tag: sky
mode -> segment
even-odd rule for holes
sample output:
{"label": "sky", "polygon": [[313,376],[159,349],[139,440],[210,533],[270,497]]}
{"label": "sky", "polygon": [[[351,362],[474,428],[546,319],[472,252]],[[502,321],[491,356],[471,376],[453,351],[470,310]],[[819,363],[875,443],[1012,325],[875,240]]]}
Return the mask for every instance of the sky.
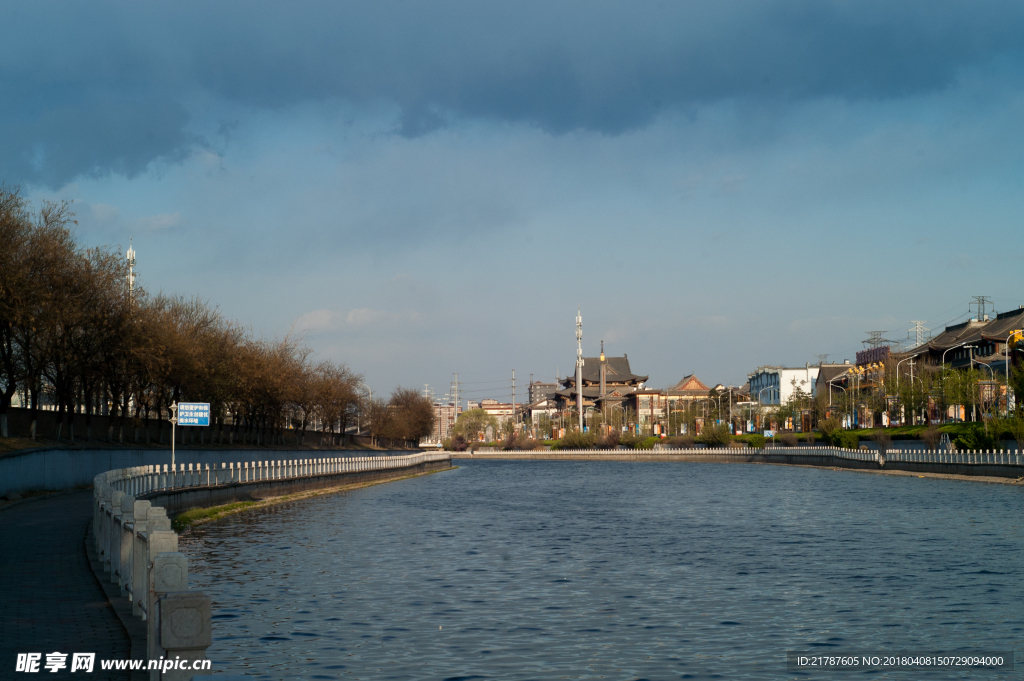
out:
{"label": "sky", "polygon": [[758,366],[852,359],[870,330],[899,341],[917,319],[935,332],[968,317],[971,296],[987,295],[1001,312],[1024,304],[1020,273],[1024,260],[1024,5],[1018,2],[863,1],[649,2],[416,2],[23,2],[0,4],[0,183],[20,186],[29,199],[73,200],[82,244],[136,249],[140,284],[150,291],[201,297],[263,338],[299,335],[318,357],[346,363],[379,395],[401,386],[446,393],[457,371],[466,397],[507,399],[513,369],[520,400],[530,377],[550,381],[573,370],[576,308],[582,310],[584,355],[628,355],[634,372],[663,388],[694,372],[707,384],[741,385]]}

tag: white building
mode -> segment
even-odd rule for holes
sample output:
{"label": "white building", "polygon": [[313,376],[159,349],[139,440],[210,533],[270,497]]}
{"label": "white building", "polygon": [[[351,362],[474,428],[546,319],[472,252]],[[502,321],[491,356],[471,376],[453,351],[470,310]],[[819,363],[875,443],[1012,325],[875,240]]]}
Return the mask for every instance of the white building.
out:
{"label": "white building", "polygon": [[813,396],[817,393],[815,385],[819,371],[819,366],[807,365],[801,368],[789,368],[778,366],[766,366],[760,367],[754,372],[748,375],[751,399],[767,405],[777,405],[789,403],[798,392],[808,396]]}

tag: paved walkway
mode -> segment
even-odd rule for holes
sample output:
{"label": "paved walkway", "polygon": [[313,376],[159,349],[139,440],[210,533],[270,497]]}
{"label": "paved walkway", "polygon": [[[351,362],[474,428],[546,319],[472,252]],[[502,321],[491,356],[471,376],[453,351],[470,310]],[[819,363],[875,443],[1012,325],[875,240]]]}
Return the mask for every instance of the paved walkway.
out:
{"label": "paved walkway", "polygon": [[[47,678],[69,676],[71,652],[96,652],[96,669],[87,678],[104,678],[99,666],[100,658],[130,658],[130,642],[126,632],[96,580],[85,553],[85,535],[91,516],[92,490],[79,492],[22,504],[0,512],[0,678],[19,678],[14,672],[17,652],[37,652],[45,654],[57,651],[68,654],[68,668],[52,675],[41,669]],[[119,678],[128,679],[128,673],[122,671]]]}

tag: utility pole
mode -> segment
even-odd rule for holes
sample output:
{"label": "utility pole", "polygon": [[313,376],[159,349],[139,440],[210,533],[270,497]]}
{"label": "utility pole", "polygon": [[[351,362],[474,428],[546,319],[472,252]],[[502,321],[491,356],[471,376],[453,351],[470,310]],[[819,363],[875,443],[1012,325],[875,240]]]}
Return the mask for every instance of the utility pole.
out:
{"label": "utility pole", "polygon": [[582,318],[579,306],[576,321],[576,335],[578,346],[577,350],[576,373],[577,404],[578,410],[578,420],[579,432],[582,433],[584,429],[583,402],[582,383],[582,370],[584,363],[582,352]]}
{"label": "utility pole", "polygon": [[512,399],[511,403],[512,405],[512,413],[513,435],[515,432],[516,421],[515,400],[516,393],[515,386],[515,371],[513,368],[512,373],[511,385]]}

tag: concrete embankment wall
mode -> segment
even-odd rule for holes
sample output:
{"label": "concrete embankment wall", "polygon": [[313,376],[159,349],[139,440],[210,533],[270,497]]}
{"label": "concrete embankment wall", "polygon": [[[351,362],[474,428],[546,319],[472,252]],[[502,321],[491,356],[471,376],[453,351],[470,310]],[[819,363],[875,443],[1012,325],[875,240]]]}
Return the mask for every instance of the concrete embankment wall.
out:
{"label": "concrete embankment wall", "polygon": [[381,470],[350,472],[278,479],[271,479],[246,482],[236,482],[224,485],[163,490],[141,495],[136,498],[150,500],[153,506],[163,506],[171,516],[193,508],[204,508],[241,501],[250,501],[314,490],[395,479],[412,475],[451,468],[451,460],[420,463],[411,466]]}
{"label": "concrete embankment wall", "polygon": [[[31,490],[61,490],[91,485],[95,476],[109,470],[146,465],[170,464],[170,449],[42,449],[0,457],[0,495]],[[325,456],[358,456],[413,453],[409,451],[392,452],[376,451],[372,452],[236,449],[187,449],[177,451],[175,457],[176,463],[193,464],[217,464],[243,461],[303,459]]]}
{"label": "concrete embankment wall", "polygon": [[[746,448],[671,450],[596,450],[453,453],[454,458],[506,460],[567,460],[592,461],[756,463],[760,463],[872,470],[897,470],[920,473],[1017,478],[1024,476],[1024,456],[1019,452],[911,452],[891,451],[881,458],[875,451],[813,447],[757,450]],[[905,459],[933,459],[932,460],[900,460]]]}

